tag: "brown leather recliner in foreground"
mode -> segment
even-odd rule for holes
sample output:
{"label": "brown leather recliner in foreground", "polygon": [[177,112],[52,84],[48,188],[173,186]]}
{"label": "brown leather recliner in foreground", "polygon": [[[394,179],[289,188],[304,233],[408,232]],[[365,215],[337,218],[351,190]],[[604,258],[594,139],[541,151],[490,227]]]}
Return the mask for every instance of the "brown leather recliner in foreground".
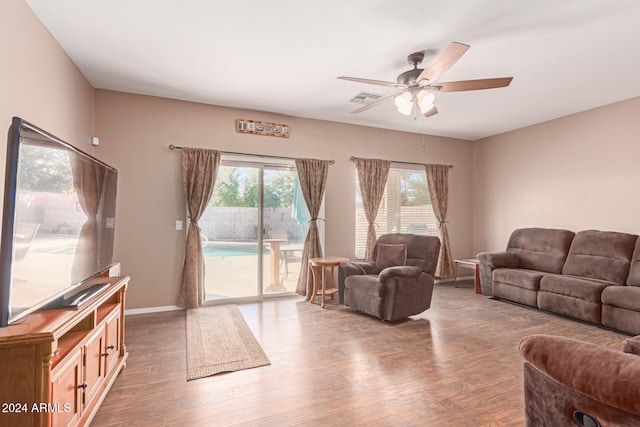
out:
{"label": "brown leather recliner in foreground", "polygon": [[640,341],[640,337],[629,338],[623,341],[622,352],[598,345],[565,337],[540,334],[527,337],[520,343],[520,352],[524,360],[524,399],[525,423],[526,427],[567,426],[603,427],[612,426],[640,426]]}
{"label": "brown leather recliner in foreground", "polygon": [[377,317],[387,321],[394,321],[423,312],[430,307],[434,282],[434,274],[440,248],[440,241],[438,237],[412,234],[397,233],[382,235],[377,239],[373,252],[373,260],[366,262],[347,262],[340,265],[339,272],[339,290],[340,302],[354,309]]}

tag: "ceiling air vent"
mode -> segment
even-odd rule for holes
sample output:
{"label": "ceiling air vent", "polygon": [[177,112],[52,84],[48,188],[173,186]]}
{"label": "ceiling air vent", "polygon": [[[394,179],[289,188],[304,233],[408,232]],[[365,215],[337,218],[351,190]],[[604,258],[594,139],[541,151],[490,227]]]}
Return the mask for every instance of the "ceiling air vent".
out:
{"label": "ceiling air vent", "polygon": [[375,101],[380,99],[383,95],[374,94],[362,92],[351,99],[351,102],[362,104],[368,104]]}

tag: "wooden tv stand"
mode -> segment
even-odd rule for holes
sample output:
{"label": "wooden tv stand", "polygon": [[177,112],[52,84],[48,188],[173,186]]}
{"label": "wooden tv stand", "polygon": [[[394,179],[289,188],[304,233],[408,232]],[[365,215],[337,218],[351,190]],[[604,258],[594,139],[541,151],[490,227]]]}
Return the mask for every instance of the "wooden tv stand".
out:
{"label": "wooden tv stand", "polygon": [[124,317],[126,288],[130,279],[128,276],[92,278],[87,284],[109,282],[109,286],[94,295],[78,309],[57,309],[36,311],[28,316],[23,322],[0,329],[0,426],[84,426],[89,424],[118,375],[124,367],[128,356],[124,340]]}

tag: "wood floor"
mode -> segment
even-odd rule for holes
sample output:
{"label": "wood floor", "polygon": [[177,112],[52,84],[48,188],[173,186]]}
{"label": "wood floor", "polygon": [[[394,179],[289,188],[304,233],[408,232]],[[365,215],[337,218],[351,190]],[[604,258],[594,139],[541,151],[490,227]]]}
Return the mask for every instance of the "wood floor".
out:
{"label": "wood floor", "polygon": [[186,382],[185,317],[182,311],[127,316],[126,321],[126,344],[131,357],[93,421],[92,426],[454,426],[520,426],[524,424],[523,409],[522,361],[518,349],[519,341],[530,334],[545,333],[567,336],[619,349],[624,335],[545,313],[475,295],[471,285],[436,284],[431,308],[422,314],[400,323],[384,323],[377,319],[354,312],[329,300],[324,310],[297,298],[276,299],[238,306],[271,361],[272,365]]}

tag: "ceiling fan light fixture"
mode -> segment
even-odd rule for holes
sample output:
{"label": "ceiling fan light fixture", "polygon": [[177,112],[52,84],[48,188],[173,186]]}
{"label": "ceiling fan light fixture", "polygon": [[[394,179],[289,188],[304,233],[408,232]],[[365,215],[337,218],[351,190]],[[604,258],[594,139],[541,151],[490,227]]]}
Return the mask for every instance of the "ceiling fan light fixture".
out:
{"label": "ceiling fan light fixture", "polygon": [[426,90],[421,90],[416,96],[418,103],[420,109],[423,114],[429,111],[433,108],[435,97],[434,95]]}
{"label": "ceiling fan light fixture", "polygon": [[409,92],[405,92],[395,97],[394,102],[399,112],[405,115],[410,115],[414,105],[413,98],[412,94]]}

